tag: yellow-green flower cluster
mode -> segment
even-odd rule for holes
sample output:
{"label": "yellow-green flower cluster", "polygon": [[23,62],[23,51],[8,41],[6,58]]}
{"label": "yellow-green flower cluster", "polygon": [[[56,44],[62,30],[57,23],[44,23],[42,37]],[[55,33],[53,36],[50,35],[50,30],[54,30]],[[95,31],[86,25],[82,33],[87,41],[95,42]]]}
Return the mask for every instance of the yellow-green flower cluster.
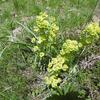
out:
{"label": "yellow-green flower cluster", "polygon": [[[48,17],[49,16],[45,13],[40,12],[42,13],[38,14],[40,15],[36,17],[36,21],[37,27],[35,27],[35,29],[37,28],[38,30],[44,28],[48,28],[49,27],[49,23],[47,19]],[[34,30],[34,31],[35,31],[36,30]]]}
{"label": "yellow-green flower cluster", "polygon": [[52,87],[52,88],[56,88],[61,82],[61,78],[59,78],[59,77],[61,73],[62,72],[63,72],[67,71],[68,67],[66,63],[65,65],[65,59],[60,55],[59,54],[56,58],[52,58],[51,62],[49,62],[47,70],[49,75],[50,76],[48,76],[45,78],[46,84]]}
{"label": "yellow-green flower cluster", "polygon": [[[72,56],[68,54],[72,54],[70,53],[75,52],[79,50],[80,48],[81,46],[82,48],[82,44],[77,42],[78,41],[74,40],[67,39],[63,45],[61,51],[60,49],[60,53],[56,58],[52,58],[51,62],[49,62],[47,70],[50,77],[54,76],[53,77],[55,76],[56,77],[59,78],[60,74],[63,72],[67,71],[68,67],[66,63],[69,63],[65,61],[68,61],[65,59],[68,59],[70,61],[69,57],[70,58],[69,56]],[[45,82],[49,85],[53,86],[54,89],[54,86],[56,86],[55,89],[57,86],[57,83],[55,83],[56,85],[52,85],[54,84],[51,80],[51,78],[46,78],[46,79],[47,82]],[[56,78],[55,78],[55,82],[56,82]],[[57,77],[56,74],[58,75],[58,76]]]}
{"label": "yellow-green flower cluster", "polygon": [[61,56],[61,55],[59,55],[55,58],[52,58],[52,60],[48,65],[48,69],[47,69],[49,73],[59,73],[61,71],[66,71],[68,67],[65,63],[64,65],[65,61],[66,60],[62,57]]}
{"label": "yellow-green flower cluster", "polygon": [[70,54],[71,53],[79,50],[80,47],[82,47],[82,44],[77,42],[78,41],[74,40],[67,39],[63,45],[61,50],[60,53],[62,55]]}
{"label": "yellow-green flower cluster", "polygon": [[87,26],[82,32],[81,35],[81,42],[84,44],[90,44],[94,42],[94,41],[99,39],[100,35],[100,27],[98,23],[92,23],[88,25]]}
{"label": "yellow-green flower cluster", "polygon": [[58,74],[59,76],[61,71],[64,71],[62,72],[67,71],[68,67],[65,63],[64,65],[65,61],[65,59],[59,55],[55,58],[52,58],[51,62],[48,64],[48,68],[47,69],[49,76],[45,77],[45,81],[47,85],[53,87],[51,88],[56,88],[61,82],[61,78],[59,78]]}
{"label": "yellow-green flower cluster", "polygon": [[51,16],[51,17],[46,14],[48,13],[44,12],[45,13],[41,12],[39,15],[39,16],[36,17],[36,25],[34,31],[36,31],[36,32],[40,30],[41,29],[45,29],[46,28],[52,30],[54,32],[58,30],[59,30],[59,28],[55,23],[55,18]]}
{"label": "yellow-green flower cluster", "polygon": [[34,32],[35,32],[39,35],[39,39],[42,43],[44,40],[50,39],[48,40],[53,41],[53,39],[56,35],[56,34],[59,29],[60,28],[56,25],[55,18],[51,16],[49,16],[45,13],[47,12],[42,13],[42,11],[36,18],[36,26],[34,28]]}
{"label": "yellow-green flower cluster", "polygon": [[59,79],[57,75],[51,75],[53,76],[48,77],[50,76],[46,77],[45,78],[46,84],[47,84],[53,88],[55,88],[59,85],[57,84],[60,84],[61,80],[60,77]]}
{"label": "yellow-green flower cluster", "polygon": [[[34,27],[34,31],[33,29],[35,35],[36,35],[37,38],[33,37],[31,40],[31,41],[34,45],[33,50],[32,48],[33,52],[39,52],[37,53],[41,56],[39,57],[43,57],[44,56],[46,52],[44,51],[49,51],[48,48],[49,46],[50,48],[50,44],[54,43],[54,41],[56,37],[57,32],[59,29],[60,28],[56,25],[56,21],[54,17],[50,16],[49,17],[45,11],[44,13],[42,12],[37,16],[36,17],[36,22]],[[39,53],[40,51],[40,55]]]}

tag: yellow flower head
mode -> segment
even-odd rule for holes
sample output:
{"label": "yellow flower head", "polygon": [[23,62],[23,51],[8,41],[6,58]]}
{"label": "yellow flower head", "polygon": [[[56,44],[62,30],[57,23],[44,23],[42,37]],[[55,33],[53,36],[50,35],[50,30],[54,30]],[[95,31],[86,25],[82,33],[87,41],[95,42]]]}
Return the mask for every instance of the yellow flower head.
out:
{"label": "yellow flower head", "polygon": [[32,44],[33,43],[37,40],[33,37],[32,39],[31,39]]}
{"label": "yellow flower head", "polygon": [[34,46],[32,50],[35,51],[33,52],[39,51],[39,47],[38,46]]}
{"label": "yellow flower head", "polygon": [[74,40],[67,39],[63,45],[61,50],[60,53],[62,55],[70,54],[71,53],[79,50],[80,47],[82,47],[82,44],[77,42],[78,41]]}
{"label": "yellow flower head", "polygon": [[34,32],[39,32],[39,28],[38,27],[34,27]]}
{"label": "yellow flower head", "polygon": [[81,42],[84,44],[90,44],[94,42],[94,41],[99,39],[100,35],[100,27],[98,23],[92,23],[94,22],[90,23],[88,26],[87,24],[86,28],[82,31],[81,36]]}
{"label": "yellow flower head", "polygon": [[40,52],[40,58],[42,58],[45,54],[42,52]]}
{"label": "yellow flower head", "polygon": [[46,12],[40,12],[40,14],[38,14],[44,18],[47,18],[48,16]]}
{"label": "yellow flower head", "polygon": [[59,55],[55,58],[52,58],[52,60],[48,65],[48,69],[47,69],[49,73],[53,73],[62,71],[66,71],[68,67],[68,66],[63,63],[65,63],[65,59]]}
{"label": "yellow flower head", "polygon": [[52,86],[52,88],[56,88],[58,85],[59,84],[61,83],[61,79],[56,76],[57,75],[53,75],[51,76],[47,77],[49,76],[45,77],[45,81],[48,86]]}

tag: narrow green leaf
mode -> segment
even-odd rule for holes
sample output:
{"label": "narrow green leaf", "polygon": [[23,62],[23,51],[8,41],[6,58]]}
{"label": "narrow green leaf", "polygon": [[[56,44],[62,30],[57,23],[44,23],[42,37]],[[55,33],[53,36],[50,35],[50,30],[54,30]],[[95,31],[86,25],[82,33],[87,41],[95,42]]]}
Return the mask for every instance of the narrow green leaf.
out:
{"label": "narrow green leaf", "polygon": [[17,22],[18,24],[22,26],[25,30],[33,35],[35,39],[38,39],[36,35],[26,26],[22,24],[19,22]]}

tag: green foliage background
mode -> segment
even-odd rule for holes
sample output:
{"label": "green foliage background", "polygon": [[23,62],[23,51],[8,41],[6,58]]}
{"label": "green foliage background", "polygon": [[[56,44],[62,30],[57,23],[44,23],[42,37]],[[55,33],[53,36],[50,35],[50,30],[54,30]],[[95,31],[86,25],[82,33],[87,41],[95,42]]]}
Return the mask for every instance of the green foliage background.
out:
{"label": "green foliage background", "polygon": [[[94,10],[97,4],[100,5],[100,2],[96,2],[99,0],[0,0],[0,100],[31,100],[31,96],[30,96],[32,92],[33,91],[31,87],[36,77],[39,73],[34,70],[33,69],[31,77],[26,77],[28,76],[22,73],[24,72],[29,68],[32,70],[30,67],[32,63],[32,53],[28,47],[32,45],[30,44],[26,44],[31,41],[30,40],[31,35],[30,32],[23,30],[20,36],[18,36],[19,40],[18,42],[14,43],[9,42],[9,37],[12,33],[13,30],[20,26],[17,22],[21,22],[22,23],[27,24],[30,29],[33,30],[34,23],[33,18],[42,11],[46,11],[51,15],[56,17],[58,25],[60,26],[60,33],[62,33],[61,39],[62,38],[69,37],[73,39],[78,37],[77,36],[77,32],[73,33],[72,35],[73,30],[75,31],[83,29],[86,24],[91,20],[93,13]],[[85,77],[87,83],[84,83],[85,81],[81,80],[83,81],[76,84],[82,84],[83,87],[85,85],[84,84],[88,85],[88,81],[90,84],[89,88],[91,88],[91,92],[92,91],[100,89],[100,63],[98,62],[93,68],[92,70],[85,70],[79,74],[81,79]],[[91,50],[89,53],[85,52],[85,54],[91,54]],[[100,52],[94,51],[99,54],[100,54]],[[98,41],[98,46],[100,46],[99,43]],[[32,15],[32,19],[30,18]],[[91,87],[92,84],[92,89]],[[80,94],[75,94],[78,95]]]}

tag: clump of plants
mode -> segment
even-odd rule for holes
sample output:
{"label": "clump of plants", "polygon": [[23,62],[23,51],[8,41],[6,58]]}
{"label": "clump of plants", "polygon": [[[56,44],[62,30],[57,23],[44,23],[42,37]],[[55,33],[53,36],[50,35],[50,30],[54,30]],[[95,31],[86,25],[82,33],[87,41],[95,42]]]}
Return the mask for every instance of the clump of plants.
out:
{"label": "clump of plants", "polygon": [[57,35],[59,28],[56,23],[56,21],[54,17],[50,16],[49,17],[45,11],[44,13],[42,12],[37,16],[36,17],[35,25],[33,30],[35,35],[33,37],[31,40],[31,41],[33,45],[33,46],[32,50],[35,55],[36,62],[37,60],[38,62],[41,61],[42,58],[45,57],[51,57],[52,55],[51,53],[53,50]]}
{"label": "clump of plants", "polygon": [[[80,33],[80,36],[78,40],[73,40],[69,39],[63,40],[61,41],[64,41],[60,49],[59,48],[57,55],[56,53],[54,58],[52,55],[53,48],[57,48],[53,45],[56,43],[57,45],[56,41],[58,34],[57,35],[59,28],[56,24],[56,21],[54,17],[47,15],[47,13],[40,13],[39,16],[36,17],[36,23],[35,21],[34,31],[35,35],[33,37],[31,41],[33,44],[32,52],[33,51],[36,58],[37,58],[37,62],[38,64],[41,59],[43,60],[42,58],[46,58],[51,57],[45,61],[47,61],[47,64],[45,65],[46,69],[46,74],[43,80],[47,90],[49,89],[50,91],[50,95],[52,94],[61,95],[65,95],[71,91],[76,91],[82,89],[79,87],[81,87],[79,83],[77,81],[77,75],[79,74],[80,70],[78,64],[79,63],[76,59],[76,57],[78,57],[82,51],[84,47],[92,45],[95,41],[100,39],[100,28],[99,24],[93,22],[87,25],[84,30]],[[82,92],[84,95],[86,94]],[[81,94],[81,90],[80,93],[78,94]],[[40,66],[41,68],[41,63]],[[77,85],[78,83],[78,87]]]}
{"label": "clump of plants", "polygon": [[[57,87],[57,83],[58,85],[61,81],[62,82],[60,78],[57,79],[58,76],[59,78],[61,74],[67,71],[70,60],[72,58],[73,54],[73,52],[74,54],[76,50],[77,52],[82,45],[76,41],[74,40],[68,40],[70,39],[66,40],[62,47],[61,51],[60,49],[60,53],[59,56],[58,54],[56,58],[52,58],[51,62],[48,64],[48,66],[47,70],[49,75],[47,79],[47,76],[46,78],[47,84],[49,84],[55,88]],[[52,78],[50,80],[49,77],[53,77],[52,76],[52,75],[56,77],[57,81],[58,79],[60,80],[56,82],[55,80],[52,80]],[[53,83],[54,84],[55,81],[55,87],[54,87]]]}

